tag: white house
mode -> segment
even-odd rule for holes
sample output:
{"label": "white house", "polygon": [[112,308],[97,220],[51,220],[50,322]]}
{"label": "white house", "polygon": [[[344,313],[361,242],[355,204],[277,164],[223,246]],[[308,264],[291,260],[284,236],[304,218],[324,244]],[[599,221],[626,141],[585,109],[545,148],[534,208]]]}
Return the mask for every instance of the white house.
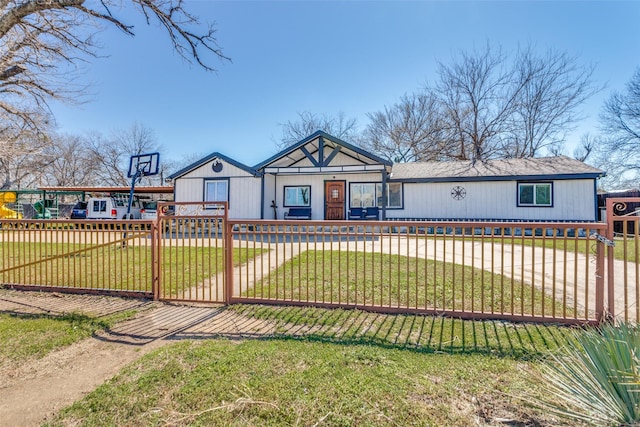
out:
{"label": "white house", "polygon": [[287,217],[336,220],[365,218],[394,219],[596,221],[597,219],[596,183],[605,172],[577,160],[562,156],[545,158],[494,160],[473,163],[469,161],[442,162],[392,163],[324,132],[318,131],[252,168],[219,153],[213,153],[169,176],[174,182],[175,201],[229,201],[229,217],[240,219],[281,219]]}

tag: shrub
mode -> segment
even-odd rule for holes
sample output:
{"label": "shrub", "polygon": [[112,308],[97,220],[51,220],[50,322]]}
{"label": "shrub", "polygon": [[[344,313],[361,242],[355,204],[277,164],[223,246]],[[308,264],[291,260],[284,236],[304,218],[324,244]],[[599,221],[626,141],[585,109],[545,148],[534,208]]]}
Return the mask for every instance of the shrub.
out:
{"label": "shrub", "polygon": [[552,355],[542,369],[542,380],[547,393],[538,404],[561,416],[579,420],[598,425],[638,425],[640,421],[640,368],[639,364],[640,332],[638,325],[620,324],[582,330],[574,334],[575,341],[556,354]]}

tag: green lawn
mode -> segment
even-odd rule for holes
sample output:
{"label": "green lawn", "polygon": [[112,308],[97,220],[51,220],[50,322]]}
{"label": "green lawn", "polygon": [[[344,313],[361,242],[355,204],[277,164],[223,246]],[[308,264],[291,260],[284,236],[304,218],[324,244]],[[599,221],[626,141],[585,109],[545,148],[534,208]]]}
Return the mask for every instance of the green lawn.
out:
{"label": "green lawn", "polygon": [[395,255],[340,251],[305,251],[284,264],[243,294],[243,296],[283,300],[386,306],[395,307],[457,310],[525,314],[531,313],[571,317],[574,311],[551,298],[548,288],[546,294],[534,287],[508,277],[477,268],[450,263]]}
{"label": "green lawn", "polygon": [[135,311],[127,311],[107,316],[97,317],[81,313],[69,313],[61,315],[40,314],[36,315],[24,315],[0,313],[0,343],[0,363],[21,363],[25,359],[42,357],[50,352],[69,345],[92,335],[96,331],[105,329],[120,321],[124,320],[134,315]]}
{"label": "green lawn", "polygon": [[[2,268],[9,268],[13,266],[26,266],[0,273],[0,282],[5,283],[31,284],[77,288],[99,289],[140,292],[151,292],[151,273],[152,251],[149,245],[132,244],[125,246],[119,243],[84,244],[78,243],[53,243],[1,242],[0,247],[0,259]],[[173,294],[199,284],[205,279],[216,275],[223,269],[223,252],[222,248],[203,246],[163,246],[161,263],[163,275],[162,280]],[[261,250],[245,249],[241,251],[234,249],[234,263],[239,266]]]}
{"label": "green lawn", "polygon": [[478,423],[496,425],[562,425],[559,421],[543,411],[528,406],[524,400],[544,395],[538,380],[538,367],[548,351],[555,351],[570,340],[570,328],[491,321],[475,322],[425,316],[385,315],[352,310],[327,310],[308,307],[274,307],[251,305],[239,305],[228,308],[246,317],[276,323],[276,333],[258,340],[233,341],[217,339],[181,343],[155,352],[130,366],[114,379],[58,415],[49,425],[197,425],[349,425],[466,426]]}
{"label": "green lawn", "polygon": [[[497,425],[510,420],[507,425],[560,425],[559,421],[544,411],[528,406],[524,400],[544,395],[544,391],[537,380],[543,357],[571,341],[571,328],[490,321],[464,321],[439,317],[404,315],[385,315],[352,310],[330,310],[307,307],[273,307],[254,305],[238,305],[227,307],[248,320],[275,323],[275,332],[257,339],[230,340],[212,335],[210,339],[184,340],[159,349],[131,364],[110,380],[45,423],[50,426],[155,425],[229,425],[246,426],[263,425],[466,426],[481,423]],[[124,313],[116,317],[99,318],[84,314],[25,316],[0,315],[0,363],[9,363],[42,355],[83,338],[132,314]]]}
{"label": "green lawn", "polygon": [[163,348],[130,365],[114,378],[46,423],[50,426],[157,425],[230,426],[336,425],[357,426],[465,426],[511,419],[509,425],[559,425],[548,414],[525,405],[520,398],[538,396],[543,393],[532,379],[538,362],[525,362],[508,358],[473,354],[434,354],[363,344],[339,344],[283,339],[236,341],[218,340],[186,341]]}

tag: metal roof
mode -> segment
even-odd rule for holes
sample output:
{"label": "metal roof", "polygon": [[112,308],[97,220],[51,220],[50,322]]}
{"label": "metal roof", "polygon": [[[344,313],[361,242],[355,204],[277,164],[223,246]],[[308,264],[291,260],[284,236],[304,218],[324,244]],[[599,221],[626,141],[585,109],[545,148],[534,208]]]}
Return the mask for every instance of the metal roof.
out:
{"label": "metal roof", "polygon": [[[75,192],[98,193],[126,193],[130,192],[130,187],[111,186],[107,187],[85,186],[75,186],[71,187],[63,186],[58,186],[56,187],[39,187],[37,190],[49,192]],[[170,186],[135,186],[135,194],[174,194],[174,187]]]}

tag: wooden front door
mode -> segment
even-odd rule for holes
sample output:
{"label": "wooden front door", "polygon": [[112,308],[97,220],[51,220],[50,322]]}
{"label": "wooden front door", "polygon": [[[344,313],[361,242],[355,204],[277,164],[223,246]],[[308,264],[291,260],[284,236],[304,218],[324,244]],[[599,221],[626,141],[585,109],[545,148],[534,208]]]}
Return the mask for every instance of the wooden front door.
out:
{"label": "wooden front door", "polygon": [[325,181],[325,220],[345,220],[345,181]]}

